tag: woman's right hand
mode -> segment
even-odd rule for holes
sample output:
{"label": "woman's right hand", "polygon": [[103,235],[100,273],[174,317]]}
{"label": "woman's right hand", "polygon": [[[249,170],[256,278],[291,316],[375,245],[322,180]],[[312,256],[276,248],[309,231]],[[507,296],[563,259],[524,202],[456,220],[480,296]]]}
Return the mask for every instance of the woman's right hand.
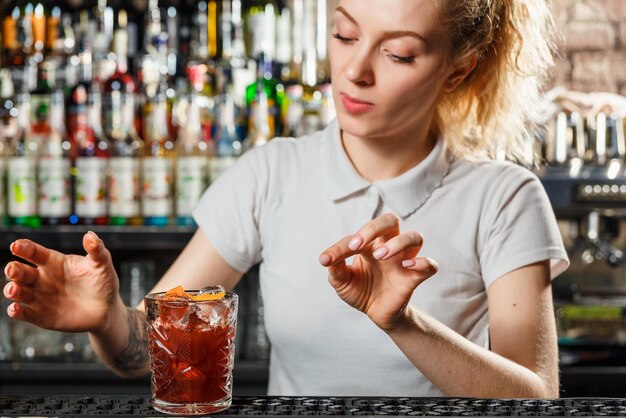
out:
{"label": "woman's right hand", "polygon": [[4,288],[4,296],[13,301],[6,310],[11,318],[32,323],[40,327],[59,331],[78,332],[97,332],[107,326],[112,309],[119,301],[119,281],[113,266],[110,253],[95,233],[89,232],[83,236],[83,246],[87,254],[83,256],[63,254],[22,238],[12,243],[10,249],[14,255],[34,264],[36,268],[15,260],[7,264],[4,272],[10,281]]}

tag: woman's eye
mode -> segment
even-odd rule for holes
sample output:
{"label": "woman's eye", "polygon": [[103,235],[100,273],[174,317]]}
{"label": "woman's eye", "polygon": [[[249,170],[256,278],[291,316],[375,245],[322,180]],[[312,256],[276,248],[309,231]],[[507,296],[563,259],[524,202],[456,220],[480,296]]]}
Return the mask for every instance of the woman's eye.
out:
{"label": "woman's eye", "polygon": [[332,35],[333,37],[334,38],[338,40],[342,43],[343,43],[347,44],[352,42],[356,39],[344,37],[337,33],[336,33]]}
{"label": "woman's eye", "polygon": [[389,57],[392,61],[403,64],[409,64],[413,62],[414,62],[415,57],[413,56],[400,56],[393,54],[388,54]]}

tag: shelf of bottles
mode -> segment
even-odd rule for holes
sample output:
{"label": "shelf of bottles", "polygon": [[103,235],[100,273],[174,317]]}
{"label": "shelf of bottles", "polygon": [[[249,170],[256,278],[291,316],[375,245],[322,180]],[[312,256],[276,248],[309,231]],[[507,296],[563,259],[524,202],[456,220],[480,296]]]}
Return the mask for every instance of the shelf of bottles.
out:
{"label": "shelf of bottles", "polygon": [[[204,189],[245,152],[279,136],[298,137],[323,128],[334,116],[326,51],[326,0],[134,0],[126,3],[119,0],[0,0],[0,241],[8,258],[7,243],[18,237],[29,237],[60,250],[79,250],[80,237],[88,229],[98,232],[121,257],[119,269],[121,291],[131,306],[150,286],[152,260],[132,260],[133,255],[181,249],[196,228],[190,215]],[[40,361],[95,361],[85,335],[46,332],[6,317],[7,299],[0,298],[0,364]],[[237,290],[242,296],[237,342],[238,361],[266,364],[270,350],[265,336],[256,279],[243,280]],[[9,261],[0,254],[0,263]]]}
{"label": "shelf of bottles", "polygon": [[222,0],[178,1],[146,0],[145,9],[132,8],[142,1],[134,1],[122,8],[118,0],[77,1],[11,0],[0,5],[1,32],[0,103],[0,218],[4,225],[36,228],[42,225],[60,225],[193,226],[192,211],[205,188],[250,148],[263,145],[276,136],[297,137],[323,128],[334,116],[326,52],[326,0],[253,0]]}

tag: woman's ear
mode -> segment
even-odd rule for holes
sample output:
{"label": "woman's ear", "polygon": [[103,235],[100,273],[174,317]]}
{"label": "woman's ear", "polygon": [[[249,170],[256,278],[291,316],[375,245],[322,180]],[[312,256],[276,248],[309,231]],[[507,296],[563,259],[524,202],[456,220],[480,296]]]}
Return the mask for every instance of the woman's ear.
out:
{"label": "woman's ear", "polygon": [[449,76],[443,86],[444,92],[449,93],[453,91],[474,69],[476,67],[478,60],[478,56],[476,52],[474,52],[459,62],[454,69],[454,70]]}

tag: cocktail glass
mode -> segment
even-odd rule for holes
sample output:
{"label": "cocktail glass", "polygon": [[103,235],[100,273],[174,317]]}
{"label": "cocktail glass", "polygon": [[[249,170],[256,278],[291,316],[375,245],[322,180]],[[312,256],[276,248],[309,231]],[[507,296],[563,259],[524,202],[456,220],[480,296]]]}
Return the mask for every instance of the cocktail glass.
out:
{"label": "cocktail glass", "polygon": [[[213,413],[230,408],[232,397],[232,376],[238,303],[238,295],[227,291],[223,297],[213,300],[194,300],[190,297],[160,293],[149,294],[144,298],[148,324],[149,347],[152,376],[151,381],[153,408],[162,412],[176,414],[191,415]],[[184,292],[192,297],[201,293],[197,291]]]}

